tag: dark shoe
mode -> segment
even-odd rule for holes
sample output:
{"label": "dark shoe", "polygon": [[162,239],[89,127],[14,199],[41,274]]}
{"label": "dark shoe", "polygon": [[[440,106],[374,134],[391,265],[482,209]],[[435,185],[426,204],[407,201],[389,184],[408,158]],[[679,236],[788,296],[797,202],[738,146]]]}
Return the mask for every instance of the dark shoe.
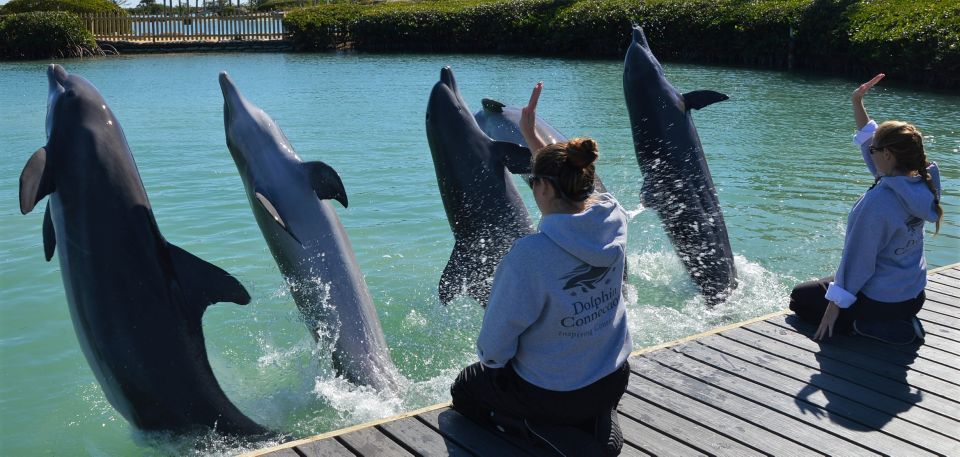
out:
{"label": "dark shoe", "polygon": [[912,325],[917,339],[922,343],[925,338],[925,331],[919,319],[915,315],[911,320]]}
{"label": "dark shoe", "polygon": [[620,454],[623,444],[623,439],[622,432],[619,425],[617,410],[614,408],[608,413],[600,415],[595,422],[594,436],[597,442],[603,447],[605,456],[615,456]]}
{"label": "dark shoe", "polygon": [[[915,323],[910,321],[902,320],[884,320],[880,321],[872,320],[857,320],[852,324],[855,334],[875,339],[889,344],[898,345],[904,345],[912,343],[917,337],[917,330],[916,325],[919,325],[919,320]],[[919,328],[922,333],[922,326]]]}
{"label": "dark shoe", "polygon": [[585,432],[580,428],[568,425],[559,425],[534,422],[527,420],[524,422],[531,436],[536,443],[552,451],[557,455],[564,457],[590,457],[608,455],[606,452],[592,435]]}

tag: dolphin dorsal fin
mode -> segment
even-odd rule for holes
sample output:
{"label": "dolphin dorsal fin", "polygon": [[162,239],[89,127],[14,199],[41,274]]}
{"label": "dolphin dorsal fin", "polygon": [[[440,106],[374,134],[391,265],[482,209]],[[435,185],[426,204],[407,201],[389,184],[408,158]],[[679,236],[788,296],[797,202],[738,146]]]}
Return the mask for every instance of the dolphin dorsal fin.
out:
{"label": "dolphin dorsal fin", "polygon": [[251,298],[248,292],[238,280],[222,269],[197,257],[172,243],[167,243],[168,250],[173,267],[182,292],[188,306],[197,305],[197,308],[190,308],[201,316],[208,305],[220,302],[230,302],[242,305],[248,304]]}
{"label": "dolphin dorsal fin", "polygon": [[27,214],[32,211],[37,202],[54,191],[53,181],[47,176],[46,169],[46,157],[47,153],[45,148],[39,148],[28,160],[21,174],[19,182],[19,191],[20,209],[22,214]]}
{"label": "dolphin dorsal fin", "polygon": [[525,174],[531,172],[531,161],[532,155],[529,149],[518,144],[505,141],[494,141],[493,151],[511,173],[518,174]]}
{"label": "dolphin dorsal fin", "polygon": [[685,93],[682,97],[687,111],[694,109],[698,110],[715,103],[727,100],[730,98],[726,95],[712,90],[698,90]]}
{"label": "dolphin dorsal fin", "polygon": [[481,102],[484,110],[496,113],[502,113],[503,109],[506,105],[499,101],[487,98],[483,98]]}
{"label": "dolphin dorsal fin", "polygon": [[43,244],[45,257],[46,261],[50,261],[54,253],[56,244],[56,238],[55,231],[50,212],[50,205],[48,201],[45,212],[42,227]]}
{"label": "dolphin dorsal fin", "polygon": [[305,162],[303,165],[308,174],[309,180],[312,187],[320,199],[332,199],[336,200],[342,204],[345,209],[348,205],[348,201],[346,192],[339,174],[331,167],[325,163],[320,161]]}

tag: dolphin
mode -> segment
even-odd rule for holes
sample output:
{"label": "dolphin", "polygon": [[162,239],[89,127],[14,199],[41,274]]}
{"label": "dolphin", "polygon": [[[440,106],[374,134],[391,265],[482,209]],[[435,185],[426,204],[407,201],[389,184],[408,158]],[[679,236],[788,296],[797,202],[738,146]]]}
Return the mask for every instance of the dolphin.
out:
{"label": "dolphin", "polygon": [[633,29],[633,40],[626,53],[623,80],[624,92],[631,125],[637,159],[644,178],[640,196],[643,205],[656,210],[681,260],[708,303],[713,304],[724,299],[728,291],[736,286],[736,274],[732,251],[716,191],[690,111],[729,99],[726,95],[713,91],[701,90],[680,94],[666,78],[662,67],[650,49],[642,28],[636,25]]}
{"label": "dolphin", "polygon": [[[483,132],[493,139],[499,141],[513,142],[525,147],[529,147],[520,130],[519,125],[522,109],[514,106],[509,106],[501,102],[492,99],[484,98],[482,102],[482,109],[476,112],[474,116]],[[535,125],[538,134],[545,144],[551,144],[566,141],[567,137],[537,115]],[[608,192],[597,173],[594,184],[596,193]]]}
{"label": "dolphin", "polygon": [[135,427],[149,431],[189,431],[210,428],[231,435],[262,435],[268,431],[244,415],[225,395],[212,372],[207,356],[201,320],[206,307],[222,300],[246,305],[251,297],[238,281],[223,270],[166,241],[159,230],[137,168],[120,125],[97,89],[82,77],[68,74],[60,65],[51,65],[47,71],[50,89],[47,118],[47,143],[30,157],[19,179],[20,212],[27,215],[43,197],[49,196],[43,223],[43,246],[47,261],[58,251],[61,272],[72,321],[83,352],[109,403]]}
{"label": "dolphin", "polygon": [[308,328],[316,341],[330,344],[333,348],[332,360],[336,372],[354,384],[394,390],[398,387],[398,373],[392,361],[375,306],[359,268],[346,232],[328,199],[338,200],[345,208],[349,201],[338,172],[321,161],[303,162],[274,120],[240,93],[227,73],[221,72],[219,80],[224,100],[224,123],[227,145],[238,169],[254,216]]}
{"label": "dolphin", "polygon": [[494,270],[515,240],[534,231],[531,219],[509,173],[530,173],[530,150],[513,142],[493,140],[483,132],[460,94],[452,70],[448,66],[441,69],[440,80],[433,86],[426,112],[426,132],[434,163],[440,193],[455,242],[451,256],[443,272],[438,288],[440,301],[445,304],[464,293],[485,305],[489,295]]}

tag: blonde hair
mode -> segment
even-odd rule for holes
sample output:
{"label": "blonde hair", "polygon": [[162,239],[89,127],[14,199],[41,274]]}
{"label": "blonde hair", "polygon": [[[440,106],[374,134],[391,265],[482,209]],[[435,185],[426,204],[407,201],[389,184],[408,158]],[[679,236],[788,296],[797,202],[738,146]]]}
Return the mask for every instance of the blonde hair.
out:
{"label": "blonde hair", "polygon": [[943,216],[943,210],[940,204],[939,197],[937,190],[927,169],[929,165],[923,144],[922,134],[916,126],[902,121],[892,120],[881,123],[874,134],[873,147],[878,150],[885,149],[892,154],[896,162],[896,169],[902,172],[911,172],[916,171],[923,180],[934,197],[935,210],[938,216],[936,223],[936,233],[938,233]]}
{"label": "blonde hair", "polygon": [[552,177],[562,196],[574,202],[581,202],[587,200],[594,191],[595,169],[594,163],[599,155],[598,147],[595,140],[588,138],[575,138],[568,141],[549,145],[536,152],[532,160],[532,170],[535,177]]}

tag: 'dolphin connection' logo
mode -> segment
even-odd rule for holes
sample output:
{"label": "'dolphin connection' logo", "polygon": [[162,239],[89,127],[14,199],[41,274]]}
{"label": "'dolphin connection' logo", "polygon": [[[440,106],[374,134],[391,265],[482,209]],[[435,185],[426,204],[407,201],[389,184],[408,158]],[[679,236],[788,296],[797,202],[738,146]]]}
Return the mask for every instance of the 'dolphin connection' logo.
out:
{"label": "'dolphin connection' logo", "polygon": [[[583,294],[596,288],[598,283],[601,282],[614,267],[597,267],[584,263],[571,272],[560,279],[567,280],[562,290],[567,290],[574,289],[571,295],[575,296],[578,287]],[[609,284],[611,280],[607,279],[603,284]]]}
{"label": "'dolphin connection' logo", "polygon": [[584,263],[560,279],[567,280],[562,290],[569,290],[572,297],[581,296],[577,300],[570,303],[572,314],[561,319],[560,325],[568,330],[561,331],[561,336],[576,338],[593,335],[593,331],[609,325],[616,314],[611,312],[617,308],[620,300],[620,288],[615,286],[609,286],[612,281],[607,277],[611,272],[617,270],[617,266],[603,267],[596,267]]}

